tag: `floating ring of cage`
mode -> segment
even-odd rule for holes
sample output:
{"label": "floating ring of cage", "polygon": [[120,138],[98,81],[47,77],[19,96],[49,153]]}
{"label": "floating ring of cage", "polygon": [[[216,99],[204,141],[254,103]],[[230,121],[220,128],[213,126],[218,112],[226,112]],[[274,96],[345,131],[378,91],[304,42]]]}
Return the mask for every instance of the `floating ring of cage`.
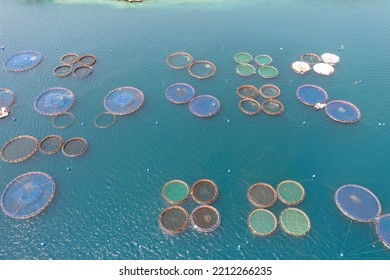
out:
{"label": "floating ring of cage", "polygon": [[248,199],[255,207],[262,208],[267,208],[271,206],[276,202],[277,198],[277,194],[275,190],[271,185],[264,183],[254,183],[248,190],[247,195]]}
{"label": "floating ring of cage", "polygon": [[334,72],[334,67],[331,65],[324,63],[318,63],[313,66],[314,73],[315,72],[320,75],[327,76],[332,75]]}
{"label": "floating ring of cage", "polygon": [[189,104],[189,108],[190,112],[196,116],[204,118],[213,116],[217,114],[219,112],[220,108],[220,104],[219,100],[212,96],[208,95],[201,95],[192,99]]}
{"label": "floating ring of cage", "polygon": [[196,182],[192,185],[190,193],[192,198],[196,203],[201,204],[210,204],[214,202],[217,198],[219,193],[217,185],[212,181],[207,179],[201,179]]}
{"label": "floating ring of cage", "polygon": [[271,66],[263,66],[259,68],[258,73],[261,77],[266,78],[268,79],[277,77],[278,75],[278,71],[275,67]]}
{"label": "floating ring of cage", "polygon": [[284,181],[283,181],[278,184],[276,189],[279,200],[285,204],[289,206],[297,205],[299,204],[304,200],[305,196],[305,191],[302,185],[298,182],[291,180],[286,180]]}
{"label": "floating ring of cage", "polygon": [[211,77],[215,75],[217,70],[216,66],[212,62],[204,60],[202,61],[198,61],[192,62],[188,68],[188,71],[190,75],[198,79],[206,79]]}
{"label": "floating ring of cage", "polygon": [[301,61],[296,61],[291,64],[291,68],[293,71],[294,72],[298,74],[305,74],[310,71],[311,67],[308,63]]}
{"label": "floating ring of cage", "polygon": [[201,232],[205,232],[206,233],[214,231],[220,225],[221,219],[220,215],[216,208],[213,207],[209,205],[200,205],[193,210],[191,214],[191,220],[190,220],[193,227],[197,230]]}
{"label": "floating ring of cage", "polygon": [[310,230],[311,228],[311,223],[309,218],[306,213],[299,209],[295,208],[288,208],[284,210],[280,213],[279,219],[280,225],[283,231],[292,236],[303,236],[307,234]]}
{"label": "floating ring of cage", "polygon": [[193,61],[193,57],[188,53],[184,52],[175,52],[167,57],[166,62],[169,67],[175,69],[183,69],[187,68],[191,65]]}
{"label": "floating ring of cage", "polygon": [[272,64],[273,60],[271,56],[265,54],[261,54],[261,55],[256,56],[255,60],[256,64],[258,64],[260,66],[264,66]]}
{"label": "floating ring of cage", "polygon": [[[116,115],[113,114],[108,112],[103,112],[101,113],[95,117],[94,122],[94,124],[96,127],[104,129],[104,128],[108,128],[115,124],[116,120]],[[110,119],[107,123],[103,124],[99,122],[100,119],[100,122],[102,118],[106,118],[108,115],[111,119],[111,122]]]}
{"label": "floating ring of cage", "polygon": [[87,78],[87,77],[91,75],[93,71],[91,66],[87,65],[85,65],[81,64],[73,69],[73,74],[76,78],[81,79]]}
{"label": "floating ring of cage", "polygon": [[321,58],[323,62],[331,65],[334,66],[340,62],[340,57],[335,54],[331,53],[325,53],[321,55]]}
{"label": "floating ring of cage", "polygon": [[61,151],[62,146],[64,143],[64,141],[62,137],[58,135],[49,135],[42,139],[39,145],[39,150],[43,153],[49,155],[57,153],[60,149]]}
{"label": "floating ring of cage", "polygon": [[260,87],[259,91],[261,96],[267,99],[277,98],[280,94],[281,93],[280,88],[275,85],[271,84],[266,84],[261,87]]}
{"label": "floating ring of cage", "polygon": [[168,87],[166,91],[166,98],[171,102],[177,104],[184,104],[189,102],[194,98],[195,94],[195,90],[191,85],[184,83],[175,83]]}
{"label": "floating ring of cage", "polygon": [[240,52],[236,54],[235,53],[234,59],[237,63],[242,64],[248,64],[252,62],[253,62],[253,56],[250,54],[246,52]]}
{"label": "floating ring of cage", "polygon": [[68,65],[72,65],[78,62],[79,58],[79,56],[77,54],[73,53],[70,53],[63,55],[60,60],[61,62],[62,63]]}
{"label": "floating ring of cage", "polygon": [[236,72],[237,74],[244,77],[248,77],[252,76],[256,74],[256,69],[253,65],[245,63],[244,63],[237,65]]}
{"label": "floating ring of cage", "polygon": [[326,91],[322,88],[316,85],[306,84],[301,86],[297,89],[296,94],[297,98],[304,104],[310,106],[314,106],[318,103],[326,103],[328,100],[328,95]]}
{"label": "floating ring of cage", "polygon": [[15,95],[11,90],[3,88],[0,88],[0,108],[5,107],[7,110],[10,106],[11,107],[15,100]]}
{"label": "floating ring of cage", "polygon": [[12,180],[3,191],[1,199],[1,206],[4,213],[8,216],[18,219],[27,219],[36,216],[47,208],[53,199],[55,194],[55,183],[52,177],[45,173],[39,172],[30,172],[21,175]]}
{"label": "floating ring of cage", "polygon": [[4,66],[8,71],[13,72],[20,72],[25,71],[31,69],[40,64],[43,60],[43,56],[40,52],[34,51],[26,51],[15,54],[9,58],[8,58],[4,64]]}
{"label": "floating ring of cage", "polygon": [[276,229],[277,227],[277,219],[274,214],[270,211],[266,209],[257,209],[250,213],[248,220],[248,226],[254,235],[263,236],[263,237],[271,235]]}
{"label": "floating ring of cage", "polygon": [[189,224],[189,215],[185,209],[179,206],[170,206],[162,211],[159,218],[159,223],[160,227],[164,233],[174,235],[172,234],[177,234],[181,232],[187,228]]}
{"label": "floating ring of cage", "polygon": [[92,54],[88,54],[84,55],[78,58],[78,63],[82,65],[92,66],[93,65],[96,63],[96,57]]}
{"label": "floating ring of cage", "polygon": [[321,57],[313,53],[306,53],[301,56],[301,61],[302,61],[310,65],[311,66],[316,64],[320,62],[321,62]]}
{"label": "floating ring of cage", "polygon": [[68,157],[75,157],[79,156],[84,153],[87,149],[88,145],[88,142],[83,138],[79,137],[75,137],[68,140],[63,144],[61,149],[63,154]]}
{"label": "floating ring of cage", "polygon": [[72,72],[73,69],[71,65],[63,64],[65,65],[60,65],[55,68],[54,71],[55,76],[62,78],[65,77],[69,76]]}
{"label": "floating ring of cage", "polygon": [[341,187],[336,191],[335,196],[335,203],[338,208],[344,215],[353,220],[361,222],[371,222],[379,216],[381,212],[381,205],[376,195],[366,188],[358,185],[348,184]]}
{"label": "floating ring of cage", "polygon": [[48,116],[54,116],[62,114],[70,110],[75,102],[75,96],[71,90],[65,88],[59,87],[54,87],[56,88],[51,88],[47,90],[36,98],[34,106],[36,111],[41,114]]}
{"label": "floating ring of cage", "polygon": [[64,129],[70,126],[75,122],[76,118],[73,113],[68,112],[66,112],[59,115],[54,116],[54,117],[52,120],[52,126],[58,129]]}
{"label": "floating ring of cage", "polygon": [[190,191],[188,184],[183,181],[179,180],[171,180],[164,185],[162,191],[162,195],[164,199],[167,203],[174,204],[180,204],[184,202],[188,199]]}
{"label": "floating ring of cage", "polygon": [[138,89],[134,87],[127,86],[125,87],[116,88],[107,94],[104,100],[104,106],[106,110],[112,114],[117,115],[127,115],[133,113],[139,109],[143,105],[144,101],[144,94]]}
{"label": "floating ring of cage", "polygon": [[390,214],[387,214],[383,215],[377,220],[376,225],[376,232],[380,241],[384,244],[384,246],[390,249]]}
{"label": "floating ring of cage", "polygon": [[236,92],[239,97],[244,98],[249,98],[253,99],[257,97],[259,95],[259,91],[255,86],[251,85],[244,85],[237,88]]}
{"label": "floating ring of cage", "polygon": [[27,135],[22,135],[14,138],[5,143],[2,148],[0,152],[0,156],[2,160],[8,163],[18,163],[26,160],[34,155],[38,151],[39,147],[39,141],[35,137]]}
{"label": "floating ring of cage", "polygon": [[248,115],[255,115],[261,112],[261,104],[257,101],[253,99],[247,98],[245,99],[240,100],[239,105],[239,109],[244,113]]}
{"label": "floating ring of cage", "polygon": [[266,99],[262,104],[262,109],[266,114],[273,115],[280,115],[284,110],[284,105],[279,101],[275,99]]}
{"label": "floating ring of cage", "polygon": [[325,111],[328,116],[329,117],[335,121],[343,123],[354,123],[360,120],[361,116],[361,114],[358,108],[353,104],[349,102],[341,100],[336,100],[329,102],[325,108]]}

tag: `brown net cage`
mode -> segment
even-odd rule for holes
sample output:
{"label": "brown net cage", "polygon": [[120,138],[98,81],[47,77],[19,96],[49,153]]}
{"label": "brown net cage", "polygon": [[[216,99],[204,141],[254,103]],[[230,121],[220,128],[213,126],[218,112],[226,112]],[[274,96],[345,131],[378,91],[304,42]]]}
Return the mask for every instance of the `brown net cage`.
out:
{"label": "brown net cage", "polygon": [[96,57],[92,54],[88,54],[84,55],[80,57],[79,56],[78,62],[79,64],[84,65],[91,66],[95,64],[96,62]]}
{"label": "brown net cage", "polygon": [[63,55],[60,60],[62,64],[70,65],[74,64],[78,62],[79,56],[77,54],[73,53],[70,53]]}
{"label": "brown net cage", "polygon": [[83,65],[78,66],[73,69],[73,74],[76,78],[81,79],[82,79],[86,78],[92,74],[92,67],[88,65],[85,65],[81,64]]}
{"label": "brown net cage", "polygon": [[73,69],[71,65],[68,65],[64,64],[66,65],[61,65],[57,66],[54,70],[54,75],[60,78],[63,78],[68,76],[72,73]]}
{"label": "brown net cage", "polygon": [[49,155],[57,153],[61,148],[64,143],[64,141],[62,137],[58,135],[49,135],[42,139],[39,145],[39,150],[43,153]]}
{"label": "brown net cage", "polygon": [[320,62],[321,62],[321,57],[313,53],[306,53],[301,56],[301,61],[302,61],[310,65],[311,66]]}
{"label": "brown net cage", "polygon": [[79,156],[84,153],[87,149],[88,145],[88,143],[84,138],[78,137],[74,137],[76,138],[72,138],[65,142],[62,147],[62,152],[65,156],[70,157],[75,157]]}
{"label": "brown net cage", "polygon": [[116,120],[116,115],[109,112],[103,112],[101,113],[95,117],[94,121],[94,125],[99,128],[104,129],[104,128],[108,128],[115,124]]}
{"label": "brown net cage", "polygon": [[244,99],[240,100],[239,104],[239,108],[244,114],[251,115],[255,115],[261,112],[261,104],[257,101],[253,99],[247,98],[248,99]]}
{"label": "brown net cage", "polygon": [[204,60],[202,61],[198,61],[194,62],[189,65],[188,70],[189,74],[195,78],[200,79],[205,79],[210,78],[216,74],[217,69],[214,63]]}
{"label": "brown net cage", "polygon": [[184,69],[190,66],[193,61],[193,57],[188,53],[184,52],[176,52],[171,54],[167,57],[166,62],[169,67],[173,69]]}
{"label": "brown net cage", "polygon": [[268,99],[264,101],[262,105],[262,108],[265,113],[269,115],[278,115],[282,114],[284,110],[284,106],[280,101],[273,99]]}
{"label": "brown net cage", "polygon": [[212,181],[207,179],[201,179],[194,183],[192,186],[190,194],[194,201],[199,204],[210,204],[214,202],[217,198],[219,193],[217,185]]}
{"label": "brown net cage", "polygon": [[264,183],[255,183],[248,189],[247,196],[249,200],[255,207],[262,208],[266,208],[271,206],[276,202],[277,198],[277,194],[275,190],[271,185]]}
{"label": "brown net cage", "polygon": [[259,91],[261,96],[267,99],[277,98],[280,94],[281,93],[280,88],[275,85],[271,84],[266,84],[261,87],[260,87]]}
{"label": "brown net cage", "polygon": [[39,141],[35,137],[27,135],[22,135],[12,139],[4,144],[0,152],[0,156],[2,160],[8,163],[18,163],[26,160],[30,158],[38,151],[39,145]]}
{"label": "brown net cage", "polygon": [[56,115],[52,120],[52,126],[58,129],[64,129],[74,124],[76,118],[75,115],[69,112],[66,112],[59,115]]}
{"label": "brown net cage", "polygon": [[213,230],[217,229],[220,224],[221,220],[219,212],[213,207],[208,205],[200,205],[193,210],[191,214],[191,223],[193,227],[197,230],[201,232],[206,232],[204,233],[215,231]]}
{"label": "brown net cage", "polygon": [[186,210],[183,208],[179,206],[172,206],[163,210],[159,218],[159,223],[160,227],[164,233],[173,235],[181,232],[187,228],[189,224],[189,216]]}
{"label": "brown net cage", "polygon": [[244,98],[249,98],[253,99],[257,97],[259,95],[259,91],[255,86],[249,85],[244,85],[237,88],[236,92],[239,97]]}

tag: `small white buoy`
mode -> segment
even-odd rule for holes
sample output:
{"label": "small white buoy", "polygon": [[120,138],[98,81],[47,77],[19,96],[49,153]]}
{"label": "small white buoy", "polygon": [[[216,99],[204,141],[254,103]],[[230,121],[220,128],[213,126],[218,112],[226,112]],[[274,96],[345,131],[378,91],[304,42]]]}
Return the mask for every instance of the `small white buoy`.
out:
{"label": "small white buoy", "polygon": [[314,173],[312,176],[312,179],[315,179],[316,177],[316,175]]}
{"label": "small white buoy", "polygon": [[386,124],[387,123],[382,123],[382,126],[385,126]]}
{"label": "small white buoy", "polygon": [[237,249],[240,249],[241,246],[239,245],[238,244]]}
{"label": "small white buoy", "polygon": [[227,172],[228,172],[229,175],[231,172],[231,170],[229,168]]}
{"label": "small white buoy", "polygon": [[343,257],[345,255],[342,253],[340,253],[340,257]]}
{"label": "small white buoy", "polygon": [[283,48],[283,47],[281,47],[280,49],[282,52]]}
{"label": "small white buoy", "polygon": [[225,79],[225,82],[228,82],[228,79]]}
{"label": "small white buoy", "polygon": [[378,123],[378,126],[382,126],[382,123]]}
{"label": "small white buoy", "polygon": [[227,123],[230,123],[230,120],[228,118]]}
{"label": "small white buoy", "polygon": [[306,123],[307,122],[303,121],[302,125],[305,125]]}
{"label": "small white buoy", "polygon": [[225,50],[225,47],[223,45],[222,49]]}
{"label": "small white buoy", "polygon": [[45,243],[43,242],[42,241],[41,246],[45,246]]}
{"label": "small white buoy", "polygon": [[69,167],[67,167],[67,171],[70,171],[72,169]]}
{"label": "small white buoy", "polygon": [[18,120],[14,117],[13,116],[13,121],[14,121]]}
{"label": "small white buoy", "polygon": [[3,46],[0,47],[4,50],[5,47]]}
{"label": "small white buoy", "polygon": [[151,169],[147,168],[147,172],[150,172],[150,170]]}
{"label": "small white buoy", "polygon": [[85,123],[83,122],[80,124],[83,126],[85,126]]}
{"label": "small white buoy", "polygon": [[157,120],[155,123],[158,127],[159,123]]}

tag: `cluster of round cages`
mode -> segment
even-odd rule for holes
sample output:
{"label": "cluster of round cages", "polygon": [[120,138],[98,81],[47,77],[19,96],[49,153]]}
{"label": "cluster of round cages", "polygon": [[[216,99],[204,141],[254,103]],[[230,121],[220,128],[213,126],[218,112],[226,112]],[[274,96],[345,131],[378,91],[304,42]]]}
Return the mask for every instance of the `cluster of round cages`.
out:
{"label": "cluster of round cages", "polygon": [[280,226],[284,232],[292,236],[300,237],[308,234],[311,228],[311,223],[309,218],[306,213],[299,209],[291,207],[283,210],[279,216],[279,222]]}
{"label": "cluster of round cages", "polygon": [[305,190],[302,185],[298,182],[291,180],[286,180],[281,182],[277,185],[277,186],[276,190],[278,199],[283,203],[289,206],[294,206],[299,204],[304,200],[305,196]]}
{"label": "cluster of round cages", "polygon": [[11,90],[3,88],[0,88],[0,109],[4,107],[4,108],[8,109],[11,107],[15,100],[15,95]]}
{"label": "cluster of round cages", "polygon": [[55,76],[62,78],[69,76],[71,73],[75,77],[79,79],[84,79],[92,74],[92,67],[96,62],[96,57],[92,54],[88,54],[81,56],[77,54],[73,53],[69,53],[62,56],[60,60],[62,65],[57,66],[54,70]]}
{"label": "cluster of round cages", "polygon": [[46,209],[54,198],[56,187],[55,183],[52,177],[45,173],[39,172],[30,172],[25,174],[24,174],[17,177],[10,182],[4,190],[1,197],[1,207],[5,215],[18,219],[26,219],[31,218],[39,214]]}
{"label": "cluster of round cages", "polygon": [[32,136],[28,135],[22,135],[14,138],[5,143],[1,149],[0,154],[1,159],[5,162],[10,163],[18,163],[26,160],[32,157],[38,151],[39,147],[39,140]]}
{"label": "cluster of round cages", "polygon": [[171,68],[178,70],[187,68],[190,75],[195,78],[200,79],[205,79],[210,78],[216,74],[217,69],[215,65],[211,62],[206,60],[194,61],[194,60],[191,54],[184,52],[176,52],[169,55],[166,60],[167,65]]}
{"label": "cluster of round cages", "polygon": [[296,91],[296,95],[299,101],[300,101],[304,104],[310,106],[316,106],[316,104],[325,104],[328,100],[328,95],[326,91],[322,88],[316,85],[308,84],[307,84],[300,86]]}
{"label": "cluster of round cages", "polygon": [[20,72],[29,70],[35,67],[40,64],[43,60],[43,56],[40,52],[34,51],[24,51],[19,53],[15,54],[10,57],[5,61],[4,66],[8,71],[13,72]]}
{"label": "cluster of round cages", "polygon": [[[248,77],[252,76],[256,74],[256,68],[250,64],[254,61],[257,65],[261,66],[258,73],[262,76],[266,78],[271,78],[276,77],[278,73],[276,69],[269,65],[273,63],[273,59],[269,55],[263,54],[256,56],[254,60],[252,54],[245,52],[239,52],[234,56],[234,60],[239,64],[236,69],[237,74],[244,77]],[[271,75],[271,68],[273,72]]]}

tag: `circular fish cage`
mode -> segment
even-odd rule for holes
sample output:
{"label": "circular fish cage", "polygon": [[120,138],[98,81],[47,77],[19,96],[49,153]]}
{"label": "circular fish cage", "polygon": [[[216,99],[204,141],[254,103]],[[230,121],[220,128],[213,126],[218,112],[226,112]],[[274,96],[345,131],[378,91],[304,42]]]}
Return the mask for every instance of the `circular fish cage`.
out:
{"label": "circular fish cage", "polygon": [[50,116],[54,116],[62,114],[70,110],[73,105],[74,105],[75,101],[75,96],[72,91],[68,89],[60,87],[55,87],[47,90],[37,97],[34,104],[35,110],[39,113],[43,115]]}
{"label": "circular fish cage", "polygon": [[311,66],[321,62],[321,57],[313,53],[306,53],[301,56],[301,61],[306,63],[310,65]]}
{"label": "circular fish cage", "polygon": [[380,241],[383,243],[386,248],[390,249],[390,214],[385,214],[378,219],[376,223],[376,232]]}
{"label": "circular fish cage", "polygon": [[261,87],[260,87],[259,91],[261,96],[267,99],[277,98],[280,94],[281,93],[280,88],[275,85],[271,84],[266,84]]}
{"label": "circular fish cage", "polygon": [[108,112],[103,112],[101,113],[95,117],[94,121],[94,125],[98,128],[99,128],[103,129],[108,128],[115,124],[116,120],[116,115],[113,114]]}
{"label": "circular fish cage", "polygon": [[296,95],[299,101],[300,101],[304,104],[310,106],[314,106],[318,103],[326,103],[328,100],[328,95],[326,91],[322,88],[316,85],[306,84],[299,87],[298,88],[296,92]]}
{"label": "circular fish cage", "polygon": [[79,79],[83,79],[86,78],[91,75],[93,71],[91,66],[85,65],[79,65],[73,69],[73,76]]}
{"label": "circular fish cage", "polygon": [[318,63],[313,66],[314,73],[315,71],[317,74],[325,76],[329,76],[333,74],[334,72],[334,67],[328,64],[324,63]]}
{"label": "circular fish cage", "polygon": [[196,182],[192,185],[190,193],[192,198],[196,203],[201,204],[210,204],[214,202],[217,198],[219,193],[217,185],[212,181],[207,179],[201,179]]}
{"label": "circular fish cage", "polygon": [[190,101],[189,105],[189,109],[191,113],[198,117],[204,118],[213,116],[217,114],[219,112],[220,108],[220,104],[219,100],[212,96],[208,95],[199,95],[201,96],[197,96]]}
{"label": "circular fish cage", "polygon": [[241,76],[244,77],[248,77],[252,76],[256,74],[256,68],[250,64],[239,64],[236,69],[236,73]]}
{"label": "circular fish cage", "polygon": [[248,64],[252,62],[253,60],[253,56],[246,52],[240,52],[236,54],[235,53],[234,59],[237,63],[242,64]]}
{"label": "circular fish cage", "polygon": [[27,135],[22,135],[14,138],[5,143],[2,148],[0,152],[0,156],[2,160],[8,163],[18,163],[26,160],[30,158],[38,151],[39,147],[39,141],[35,137]]}
{"label": "circular fish cage", "polygon": [[263,237],[271,235],[276,230],[277,226],[277,220],[274,214],[268,210],[264,209],[257,209],[250,213],[248,220],[248,226],[254,235],[261,236]]}
{"label": "circular fish cage", "polygon": [[11,90],[3,88],[0,88],[0,108],[4,107],[7,109],[11,107],[15,100],[15,95]]}
{"label": "circular fish cage", "polygon": [[261,112],[261,104],[257,101],[253,99],[247,98],[248,99],[244,99],[240,100],[239,104],[239,108],[244,114],[251,115],[255,115]]}
{"label": "circular fish cage", "polygon": [[190,220],[193,227],[198,231],[206,233],[211,232],[218,228],[219,224],[220,226],[221,218],[219,212],[213,207],[209,205],[200,205],[193,210],[191,214],[191,218]]}
{"label": "circular fish cage", "polygon": [[302,185],[298,182],[291,180],[286,180],[281,182],[277,185],[276,192],[277,190],[277,195],[280,201],[289,206],[292,206],[300,204],[304,199],[305,197],[305,191]]}
{"label": "circular fish cage", "polygon": [[66,65],[72,65],[77,63],[79,59],[79,56],[77,54],[73,53],[70,53],[63,55],[60,60],[61,62],[62,63]]}
{"label": "circular fish cage", "polygon": [[76,118],[73,113],[67,112],[62,113],[62,114],[54,116],[54,117],[52,120],[52,126],[58,129],[64,129],[70,126],[75,122]]}
{"label": "circular fish cage", "polygon": [[335,196],[335,201],[336,205],[341,212],[346,216],[351,219],[360,222],[370,222],[380,216],[381,210],[381,205],[376,195],[366,188],[358,185],[348,184],[341,187],[336,191]]}
{"label": "circular fish cage", "polygon": [[39,144],[39,150],[43,153],[49,155],[57,153],[60,149],[61,151],[62,146],[64,143],[64,141],[62,137],[58,135],[49,135],[42,139],[40,143]]}
{"label": "circular fish cage", "polygon": [[261,54],[261,55],[256,56],[255,60],[256,64],[258,64],[260,66],[264,66],[272,64],[273,60],[271,56],[265,54]]}
{"label": "circular fish cage", "polygon": [[20,72],[32,69],[33,68],[40,64],[43,60],[43,56],[40,52],[34,51],[25,51],[13,55],[5,61],[4,66],[8,71],[13,72]]}
{"label": "circular fish cage", "polygon": [[360,120],[361,116],[361,114],[358,108],[353,104],[349,102],[341,100],[336,100],[329,102],[325,108],[325,111],[328,117],[329,117],[335,121],[343,123],[350,123],[348,124],[354,123]]}
{"label": "circular fish cage", "polygon": [[175,83],[167,88],[166,93],[166,98],[171,102],[175,104],[184,104],[190,102],[195,96],[195,90],[191,85],[184,83]]}
{"label": "circular fish cage", "polygon": [[167,57],[166,62],[169,67],[175,69],[183,69],[187,68],[191,65],[193,61],[193,57],[188,53],[184,52],[175,52]]}
{"label": "circular fish cage", "polygon": [[82,65],[92,66],[93,65],[96,63],[96,57],[92,54],[88,54],[84,55],[78,58],[78,63]]}
{"label": "circular fish cage", "polygon": [[79,156],[84,153],[87,149],[88,145],[88,142],[83,138],[79,137],[75,137],[68,140],[63,144],[61,149],[63,154],[68,157],[75,157]]}
{"label": "circular fish cage", "polygon": [[18,219],[26,219],[31,218],[39,214],[47,208],[53,199],[55,194],[55,183],[52,177],[45,173],[39,172],[30,172],[25,174],[24,174],[17,177],[10,182],[2,193],[1,202],[1,207],[5,215]]}
{"label": "circular fish cage", "polygon": [[144,94],[139,89],[129,86],[117,88],[108,93],[104,100],[104,106],[106,110],[110,113],[114,115],[127,115],[136,112],[143,105],[144,101]]}
{"label": "circular fish cage", "polygon": [[305,74],[309,72],[311,68],[311,67],[308,63],[301,61],[296,61],[291,64],[291,68],[293,71],[294,72],[298,74]]}
{"label": "circular fish cage", "polygon": [[175,235],[183,231],[188,227],[189,223],[189,215],[185,209],[179,206],[172,206],[163,210],[159,218],[159,223],[160,227],[165,234]]}
{"label": "circular fish cage", "polygon": [[274,78],[278,76],[278,71],[275,67],[271,66],[263,66],[259,68],[258,73],[261,77],[268,79]]}
{"label": "circular fish cage", "polygon": [[324,63],[329,64],[333,66],[334,66],[340,62],[340,57],[335,54],[331,53],[325,53],[321,55],[321,58]]}
{"label": "circular fish cage", "polygon": [[216,73],[217,69],[215,65],[211,62],[207,61],[203,60],[205,61],[198,61],[191,63],[188,69],[189,74],[195,78],[200,79],[205,79],[213,77]]}
{"label": "circular fish cage", "polygon": [[184,202],[188,199],[190,191],[188,184],[183,181],[179,180],[174,180],[167,182],[163,187],[162,191],[162,195],[164,199],[167,203],[174,204],[180,204]]}
{"label": "circular fish cage", "polygon": [[253,99],[257,97],[259,95],[259,91],[255,86],[249,85],[244,85],[237,88],[236,92],[238,96],[245,99],[249,98]]}
{"label": "circular fish cage", "polygon": [[65,65],[60,65],[55,68],[53,72],[54,72],[54,75],[60,78],[63,78],[68,76],[72,73],[73,69],[71,65],[63,64]]}
{"label": "circular fish cage", "polygon": [[277,194],[275,190],[271,185],[264,183],[255,183],[248,189],[247,196],[252,205],[259,208],[266,208],[270,207],[276,202],[277,198]]}
{"label": "circular fish cage", "polygon": [[283,231],[292,236],[294,236],[298,237],[306,235],[310,231],[311,227],[311,223],[309,218],[306,213],[299,209],[295,208],[288,208],[284,210],[280,214],[279,218],[279,222],[281,227]]}
{"label": "circular fish cage", "polygon": [[284,109],[284,105],[279,101],[275,99],[268,99],[264,101],[262,105],[262,109],[266,114],[276,116],[274,115],[279,115],[283,113]]}

